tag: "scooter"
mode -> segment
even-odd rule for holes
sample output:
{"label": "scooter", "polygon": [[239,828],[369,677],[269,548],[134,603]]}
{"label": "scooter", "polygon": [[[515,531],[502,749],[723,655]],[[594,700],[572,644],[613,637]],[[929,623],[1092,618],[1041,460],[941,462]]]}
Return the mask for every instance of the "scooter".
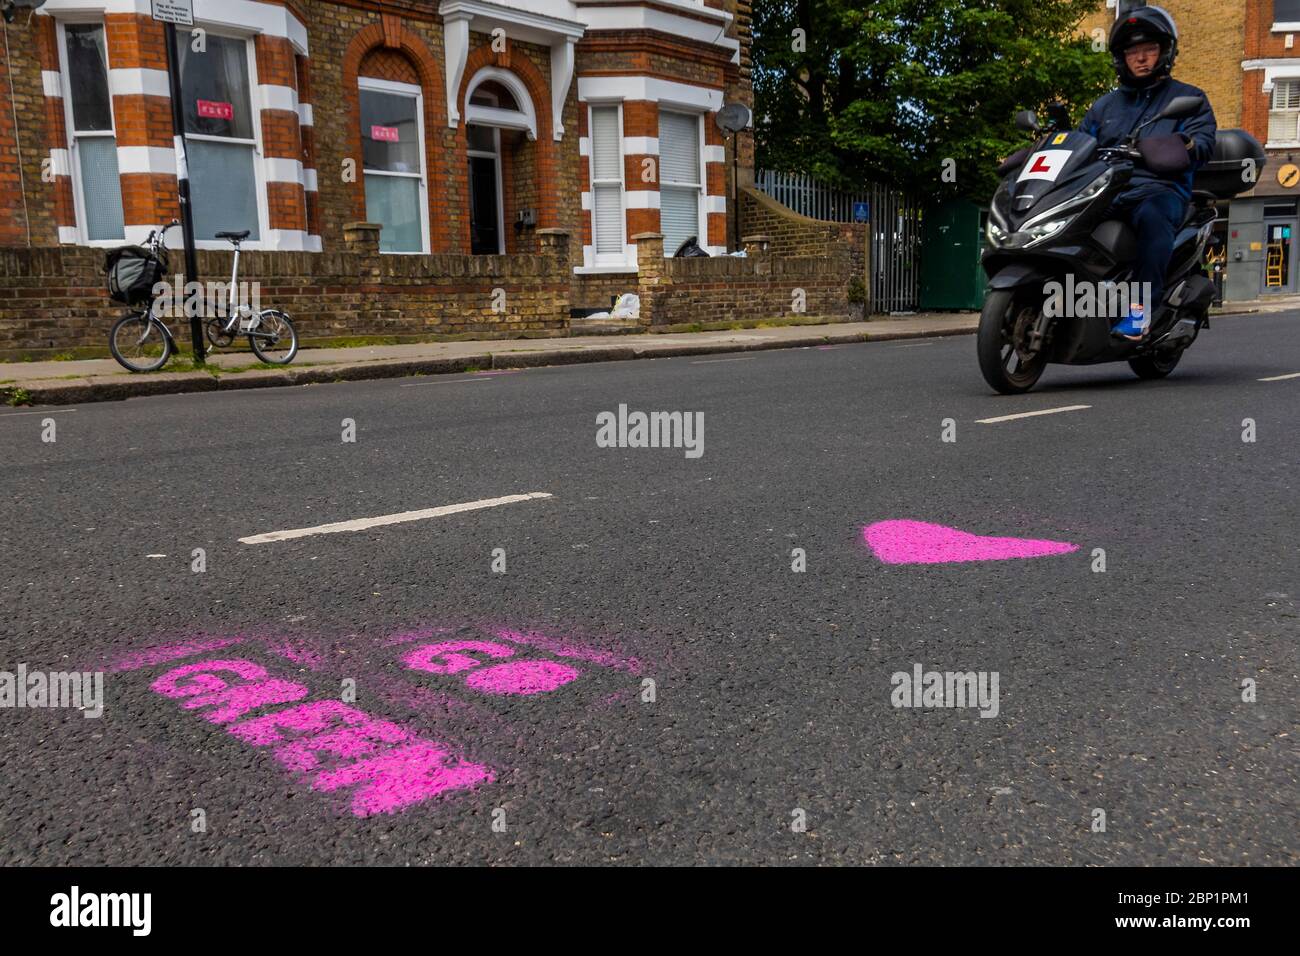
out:
{"label": "scooter", "polygon": [[1000,394],[1026,393],[1036,384],[1049,363],[1083,365],[1125,360],[1140,378],[1159,379],[1169,375],[1203,328],[1209,328],[1208,312],[1216,291],[1202,264],[1217,215],[1215,204],[1252,188],[1266,157],[1258,141],[1242,130],[1219,130],[1212,160],[1194,176],[1192,200],[1176,237],[1162,302],[1145,304],[1151,320],[1146,336],[1137,342],[1111,335],[1111,326],[1126,314],[1132,297],[1132,265],[1137,247],[1136,235],[1126,223],[1107,217],[1113,201],[1125,190],[1142,155],[1138,143],[1143,129],[1157,121],[1193,117],[1203,104],[1200,96],[1175,97],[1157,116],[1137,127],[1122,145],[1102,149],[1093,136],[1071,129],[1066,111],[1053,107],[1045,129],[1032,110],[1016,114],[1016,126],[1040,137],[1034,147],[1013,155],[998,171],[1005,176],[992,201],[986,233],[987,247],[981,261],[989,282],[977,335],[978,364],[987,383]]}

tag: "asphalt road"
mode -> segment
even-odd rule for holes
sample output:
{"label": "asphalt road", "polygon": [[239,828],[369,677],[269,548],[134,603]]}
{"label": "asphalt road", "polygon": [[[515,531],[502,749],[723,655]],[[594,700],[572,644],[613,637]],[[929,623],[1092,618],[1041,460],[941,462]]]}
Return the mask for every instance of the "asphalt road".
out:
{"label": "asphalt road", "polygon": [[[1218,318],[1168,381],[1139,382],[1124,365],[1051,369],[1032,395],[998,398],[982,385],[970,337],[171,397],[0,414],[0,671],[107,670],[102,718],[64,709],[0,709],[0,863],[779,863],[1294,864],[1300,856],[1297,493],[1300,379],[1258,380],[1300,372],[1300,314]],[[1068,542],[1071,554],[955,563],[888,563],[865,542],[864,527],[904,519],[969,533]],[[597,414],[628,409],[704,413],[704,450],[597,447]],[[897,707],[892,675],[915,668],[998,675],[996,717],[972,707]],[[532,492],[550,496],[360,530],[245,545],[242,537]],[[347,695],[354,681],[356,711],[392,726],[248,720]],[[381,760],[402,745],[383,733],[414,735],[442,756],[414,781]],[[404,664],[430,643],[488,641],[457,670]],[[245,661],[219,679],[173,669],[215,660]],[[1088,408],[982,425],[978,420],[1075,404]],[[539,693],[523,677],[575,678]],[[792,571],[793,548],[805,549],[806,571]]]}

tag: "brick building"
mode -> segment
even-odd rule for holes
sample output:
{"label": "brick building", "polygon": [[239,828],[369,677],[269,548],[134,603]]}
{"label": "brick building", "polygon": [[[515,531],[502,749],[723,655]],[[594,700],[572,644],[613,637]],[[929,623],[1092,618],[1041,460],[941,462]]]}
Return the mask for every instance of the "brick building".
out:
{"label": "brick building", "polygon": [[[1267,147],[1268,163],[1255,187],[1230,203],[1221,204],[1220,234],[1227,244],[1226,297],[1232,299],[1251,299],[1260,295],[1300,292],[1295,243],[1300,227],[1296,212],[1300,193],[1300,159],[1300,0],[1164,0],[1160,5],[1174,16],[1180,29],[1180,53],[1176,76],[1207,91],[1221,128],[1245,128]],[[1108,29],[1117,14],[1113,0],[1103,0],[1096,15],[1084,22],[1084,30]],[[1119,0],[1125,7],[1135,0]]]}
{"label": "brick building", "polygon": [[[579,238],[580,270],[634,265],[633,235],[663,228],[669,245],[685,230],[716,252],[727,246],[724,141],[712,118],[725,101],[751,101],[740,72],[742,39],[732,0],[195,0],[196,23],[205,33],[182,36],[181,63],[197,233],[203,246],[219,247],[212,234],[222,229],[251,229],[248,249],[318,251],[341,241],[344,222],[366,220],[382,223],[381,248],[387,252],[471,252],[493,254],[537,249],[536,229],[562,228]],[[23,29],[24,10],[8,34],[20,143],[5,125],[0,238],[6,244],[109,244],[135,240],[175,214],[175,169],[162,26],[151,19],[149,0],[47,0]]]}
{"label": "brick building", "polygon": [[[305,337],[327,338],[329,332],[563,334],[571,309],[608,306],[611,294],[636,290],[648,247],[668,256],[691,235],[714,256],[738,247],[728,207],[733,143],[738,142],[741,187],[752,181],[752,139],[746,131],[728,141],[714,120],[725,103],[753,104],[749,78],[750,0],[193,0],[196,29],[180,28],[182,97],[201,271],[220,271],[227,246],[216,232],[249,229],[248,278],[279,276],[274,286],[322,319]],[[99,318],[91,267],[102,248],[136,241],[177,214],[176,172],[163,27],[150,17],[150,0],[46,0],[35,12],[20,8],[0,50],[0,90],[11,100],[0,112],[0,352],[87,345],[93,338],[76,322]],[[479,294],[479,285],[516,287],[530,310],[518,315],[472,314],[466,319],[412,291],[422,279]],[[391,282],[401,285],[410,307],[361,329],[342,321],[313,291],[355,287],[361,303]],[[36,289],[57,290],[54,328],[35,336],[14,299],[37,295]],[[838,276],[839,298],[814,303],[824,315],[843,311],[847,276]],[[726,315],[701,319],[746,317],[743,291]],[[372,257],[357,263],[336,258],[348,253]],[[371,283],[358,285],[353,270],[370,274]]]}

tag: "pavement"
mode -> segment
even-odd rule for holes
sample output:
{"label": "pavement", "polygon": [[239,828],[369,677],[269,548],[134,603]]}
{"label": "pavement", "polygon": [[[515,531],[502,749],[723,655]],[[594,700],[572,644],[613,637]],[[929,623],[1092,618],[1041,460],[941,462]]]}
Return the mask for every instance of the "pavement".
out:
{"label": "pavement", "polygon": [[[425,375],[676,356],[701,355],[974,333],[978,325],[978,312],[951,312],[875,316],[864,322],[767,326],[761,328],[695,332],[573,335],[565,338],[488,340],[331,348],[303,348],[289,367],[267,367],[241,345],[209,353],[206,369],[139,374],[127,372],[111,358],[0,363],[0,401],[25,405],[61,405],[153,395],[314,384]],[[1300,297],[1273,297],[1263,300],[1227,302],[1212,314],[1273,313],[1300,308]],[[182,357],[188,366],[188,348],[183,346]]]}
{"label": "pavement", "polygon": [[246,349],[221,350],[209,356],[208,369],[138,374],[128,372],[111,359],[0,363],[0,400],[19,394],[24,405],[55,405],[129,398],[137,396],[313,384],[418,375],[450,374],[479,369],[506,369],[660,357],[802,347],[813,345],[974,333],[979,316],[973,313],[951,313],[822,325],[805,324],[707,332],[572,336],[564,338],[491,340],[334,348],[303,349],[288,367],[267,369]]}
{"label": "pavement", "polygon": [[[48,409],[0,409],[0,670],[104,672],[103,716],[89,720],[74,708],[0,709],[0,864],[166,865],[660,863],[1293,865],[1300,861],[1297,491],[1300,397],[1300,312],[1216,319],[1166,381],[1139,381],[1124,364],[1050,369],[1029,396],[993,396],[981,380],[970,338],[931,338],[356,382],[324,388],[208,392]],[[636,410],[703,415],[702,446],[601,447],[600,432]],[[916,669],[970,674],[987,699],[901,694]]]}

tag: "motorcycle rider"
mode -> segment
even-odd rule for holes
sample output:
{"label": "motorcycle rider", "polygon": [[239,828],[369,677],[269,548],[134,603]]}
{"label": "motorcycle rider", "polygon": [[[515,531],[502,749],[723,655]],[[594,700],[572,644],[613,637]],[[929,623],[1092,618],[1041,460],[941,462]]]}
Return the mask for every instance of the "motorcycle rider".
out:
{"label": "motorcycle rider", "polygon": [[1186,215],[1194,172],[1213,156],[1217,124],[1207,97],[1200,89],[1173,79],[1171,73],[1178,51],[1178,32],[1172,17],[1159,6],[1141,7],[1118,19],[1109,36],[1109,48],[1120,86],[1096,101],[1078,128],[1097,139],[1100,147],[1119,147],[1134,129],[1158,114],[1176,96],[1200,96],[1205,104],[1198,114],[1186,120],[1164,120],[1147,127],[1138,143],[1145,161],[1136,165],[1130,184],[1116,200],[1110,214],[1129,223],[1137,235],[1137,258],[1133,277],[1138,289],[1149,289],[1149,302],[1143,303],[1139,294],[1132,295],[1128,314],[1113,327],[1112,333],[1134,341],[1142,339],[1162,301],[1166,274],[1176,235]]}

